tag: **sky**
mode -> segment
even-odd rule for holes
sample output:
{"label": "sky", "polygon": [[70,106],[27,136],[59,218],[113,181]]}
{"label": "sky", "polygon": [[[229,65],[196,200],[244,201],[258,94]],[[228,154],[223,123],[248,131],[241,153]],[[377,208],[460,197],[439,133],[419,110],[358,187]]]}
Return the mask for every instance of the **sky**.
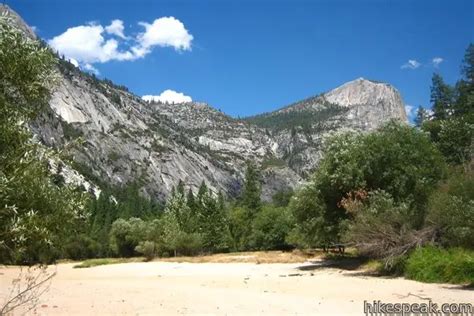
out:
{"label": "sky", "polygon": [[390,83],[399,90],[412,117],[417,106],[430,107],[429,100],[431,77],[434,72],[439,72],[447,82],[453,84],[460,77],[460,66],[465,50],[470,42],[474,42],[474,0],[448,0],[402,0],[398,1],[380,0],[328,0],[324,1],[282,0],[201,0],[152,1],[148,0],[59,0],[5,0],[36,32],[54,48],[84,70],[126,86],[137,95],[165,101],[194,101],[205,102],[235,117],[242,117],[270,111],[292,103],[330,90],[348,81],[361,77]]}

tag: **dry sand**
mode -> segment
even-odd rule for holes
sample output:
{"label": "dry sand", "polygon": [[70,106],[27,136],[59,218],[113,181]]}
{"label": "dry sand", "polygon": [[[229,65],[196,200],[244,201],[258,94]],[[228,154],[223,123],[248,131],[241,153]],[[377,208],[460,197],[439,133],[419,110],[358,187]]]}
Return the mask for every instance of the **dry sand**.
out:
{"label": "dry sand", "polygon": [[[388,302],[426,302],[427,297],[438,303],[473,302],[474,292],[457,286],[440,284],[426,284],[399,278],[393,279],[367,276],[359,271],[352,271],[330,268],[322,268],[316,263],[265,264],[245,263],[192,263],[150,262],[116,264],[83,269],[73,269],[74,263],[60,264],[56,266],[57,274],[52,283],[49,291],[43,297],[35,312],[40,315],[166,315],[189,314],[248,315],[290,315],[363,314],[363,302],[377,300]],[[1,267],[0,272],[0,304],[6,294],[11,281],[18,273],[18,267]]]}

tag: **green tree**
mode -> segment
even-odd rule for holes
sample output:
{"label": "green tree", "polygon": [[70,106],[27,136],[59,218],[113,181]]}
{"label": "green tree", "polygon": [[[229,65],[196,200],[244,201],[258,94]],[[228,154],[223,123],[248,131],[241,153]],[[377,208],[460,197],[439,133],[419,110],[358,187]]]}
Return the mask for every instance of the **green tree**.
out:
{"label": "green tree", "polygon": [[416,116],[415,119],[415,124],[417,127],[421,127],[425,121],[429,120],[430,117],[428,111],[424,108],[420,106],[419,106],[417,110]]}
{"label": "green tree", "polygon": [[27,127],[27,123],[38,115],[43,108],[47,106],[50,96],[50,89],[56,81],[53,68],[54,64],[54,57],[48,48],[41,46],[38,42],[28,39],[19,31],[11,27],[7,17],[0,17],[0,158],[0,262],[34,263],[40,261],[50,261],[59,256],[63,244],[67,237],[76,230],[77,223],[87,215],[84,211],[84,197],[73,188],[68,186],[59,187],[54,184],[52,176],[48,168],[48,159],[56,159],[51,152],[39,145],[30,141],[32,136]]}
{"label": "green tree", "polygon": [[110,232],[110,244],[113,251],[116,254],[123,257],[128,257],[132,256],[136,254],[135,250],[140,242],[146,239],[147,225],[148,224],[141,219],[137,218],[131,218],[127,220],[123,219],[119,219],[115,221],[112,225]]}
{"label": "green tree", "polygon": [[193,228],[189,227],[189,221],[191,213],[189,208],[185,197],[182,190],[175,190],[167,201],[165,209],[165,213],[172,213],[175,217],[178,222],[180,228],[184,230],[190,230]]}
{"label": "green tree", "polygon": [[444,246],[458,247],[457,246],[474,249],[474,239],[471,237],[474,236],[474,176],[472,171],[464,172],[460,170],[454,170],[451,174],[448,180],[439,187],[431,196],[429,200],[428,207],[427,224],[434,226],[439,233],[440,242]]}
{"label": "green tree", "polygon": [[254,163],[249,161],[246,168],[243,191],[241,198],[241,204],[245,207],[251,212],[256,213],[260,210],[261,206],[261,197],[260,199],[261,191],[261,177],[260,173],[258,169]]}
{"label": "green tree", "polygon": [[440,120],[448,118],[451,114],[454,101],[454,93],[453,88],[446,84],[441,76],[437,73],[435,73],[432,78],[431,95],[431,99],[432,106],[434,113],[433,115],[434,119]]}
{"label": "green tree", "polygon": [[280,207],[287,207],[290,202],[292,195],[293,197],[294,192],[292,188],[288,188],[279,191],[272,196],[272,202],[275,206]]}
{"label": "green tree", "polygon": [[442,156],[424,133],[412,127],[391,122],[376,131],[366,134],[343,134],[330,139],[323,158],[310,186],[296,196],[290,205],[297,222],[297,230],[292,235],[300,236],[309,235],[307,243],[323,242],[332,242],[341,238],[344,219],[348,219],[348,214],[341,204],[344,198],[356,191],[363,190],[369,192],[377,190],[384,190],[394,199],[395,203],[406,203],[408,208],[413,212],[410,218],[414,228],[419,227],[423,224],[427,198],[444,174],[445,166]]}
{"label": "green tree", "polygon": [[251,248],[261,250],[288,249],[288,245],[286,242],[286,238],[292,226],[292,217],[290,212],[284,207],[275,207],[272,205],[264,205],[262,209],[256,216],[252,224],[252,233],[249,239],[250,239]]}
{"label": "green tree", "polygon": [[229,249],[229,235],[227,219],[223,202],[223,196],[221,201],[218,197],[217,201],[213,196],[211,192],[207,191],[201,198],[199,204],[199,231],[202,236],[204,248],[209,251],[221,251]]}

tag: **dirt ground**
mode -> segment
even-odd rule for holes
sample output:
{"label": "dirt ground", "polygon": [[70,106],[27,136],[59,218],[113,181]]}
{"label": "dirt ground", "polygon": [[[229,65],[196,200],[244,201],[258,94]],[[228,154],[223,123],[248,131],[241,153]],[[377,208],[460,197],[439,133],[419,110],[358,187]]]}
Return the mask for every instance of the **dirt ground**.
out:
{"label": "dirt ground", "polygon": [[[56,269],[57,274],[53,280],[49,291],[42,296],[41,303],[29,314],[44,315],[163,315],[192,314],[225,315],[308,315],[347,314],[362,315],[364,308],[364,300],[370,301],[379,300],[388,303],[404,302],[423,303],[430,299],[435,303],[473,302],[474,292],[454,285],[438,284],[426,284],[399,278],[385,278],[368,276],[362,271],[326,267],[317,258],[313,262],[279,264],[232,262],[228,263],[150,262],[138,262],[108,265],[82,269],[73,269],[74,263],[64,263],[48,269]],[[12,279],[18,275],[19,267],[0,267],[0,305],[6,297]]]}

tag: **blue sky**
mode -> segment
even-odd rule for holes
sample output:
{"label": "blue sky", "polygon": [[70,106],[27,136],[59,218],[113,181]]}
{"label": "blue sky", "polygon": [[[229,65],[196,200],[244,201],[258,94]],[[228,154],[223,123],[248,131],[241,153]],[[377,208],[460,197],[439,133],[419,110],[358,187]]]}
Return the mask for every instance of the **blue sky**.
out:
{"label": "blue sky", "polygon": [[[422,1],[393,1],[375,0],[347,1],[258,1],[242,0],[238,1],[214,0],[161,1],[37,0],[5,1],[37,30],[38,35],[74,57],[83,68],[96,69],[100,75],[127,86],[138,95],[158,95],[168,89],[183,93],[196,101],[206,102],[233,116],[245,116],[273,110],[285,105],[334,88],[347,81],[362,77],[391,83],[400,91],[406,104],[416,107],[420,105],[429,106],[429,87],[433,72],[439,71],[448,83],[454,83],[459,76],[460,64],[469,42],[474,42],[474,1]],[[114,19],[122,21],[111,24]]]}

